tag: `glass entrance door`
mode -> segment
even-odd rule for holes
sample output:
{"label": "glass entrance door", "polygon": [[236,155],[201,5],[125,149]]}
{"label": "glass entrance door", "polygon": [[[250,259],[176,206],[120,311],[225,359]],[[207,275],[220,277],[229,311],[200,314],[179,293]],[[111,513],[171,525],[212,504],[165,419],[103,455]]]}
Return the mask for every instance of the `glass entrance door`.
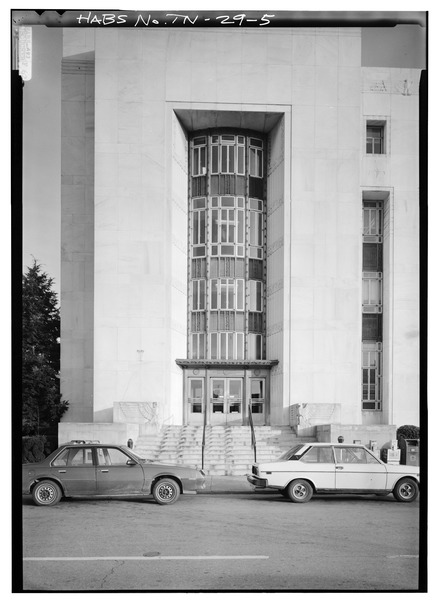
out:
{"label": "glass entrance door", "polygon": [[188,382],[188,423],[193,424],[202,425],[203,423],[205,405],[204,407],[205,398],[204,394],[205,380],[204,378],[191,378]]}
{"label": "glass entrance door", "polygon": [[254,425],[265,425],[265,378],[252,378],[251,381],[251,389],[250,406]]}
{"label": "glass entrance door", "polygon": [[210,424],[242,424],[243,392],[243,378],[211,378],[210,383],[211,387],[210,394]]}

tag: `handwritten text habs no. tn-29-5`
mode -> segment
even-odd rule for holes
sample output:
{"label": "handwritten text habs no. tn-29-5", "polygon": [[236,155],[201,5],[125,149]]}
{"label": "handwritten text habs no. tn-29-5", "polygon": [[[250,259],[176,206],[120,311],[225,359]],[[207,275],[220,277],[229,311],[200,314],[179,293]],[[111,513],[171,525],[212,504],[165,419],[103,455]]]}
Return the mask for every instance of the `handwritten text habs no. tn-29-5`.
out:
{"label": "handwritten text habs no. tn-29-5", "polygon": [[216,25],[235,25],[240,26],[248,24],[258,24],[258,26],[265,26],[270,24],[273,14],[263,14],[261,17],[253,18],[244,13],[237,14],[232,16],[226,15],[209,16],[197,14],[194,16],[172,13],[166,13],[161,17],[155,18],[150,14],[143,15],[139,14],[97,13],[88,12],[87,14],[80,14],[76,19],[77,23],[81,25],[106,26],[115,25],[128,25],[136,27],[162,26],[173,25],[184,25],[188,26],[197,25],[212,25],[212,21]]}

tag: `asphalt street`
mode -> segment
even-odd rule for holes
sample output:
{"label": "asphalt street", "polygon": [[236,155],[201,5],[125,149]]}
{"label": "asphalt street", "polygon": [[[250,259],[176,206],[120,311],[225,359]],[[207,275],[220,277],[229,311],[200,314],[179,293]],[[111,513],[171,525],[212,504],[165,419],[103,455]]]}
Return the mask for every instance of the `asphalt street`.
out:
{"label": "asphalt street", "polygon": [[63,500],[55,507],[36,507],[28,497],[23,500],[23,591],[29,591],[175,591],[294,591],[343,591],[414,591],[418,589],[419,543],[419,501],[409,504],[398,503],[391,497],[314,497],[308,504],[293,504],[279,494],[268,493],[208,494],[183,497],[173,506],[159,506],[150,499],[94,500]]}

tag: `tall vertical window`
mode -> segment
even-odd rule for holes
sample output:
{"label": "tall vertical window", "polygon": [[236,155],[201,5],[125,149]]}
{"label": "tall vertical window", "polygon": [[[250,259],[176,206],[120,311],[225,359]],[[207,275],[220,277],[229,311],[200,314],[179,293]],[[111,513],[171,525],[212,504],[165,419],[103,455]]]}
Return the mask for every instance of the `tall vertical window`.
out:
{"label": "tall vertical window", "polygon": [[193,257],[204,257],[206,253],[206,198],[197,198],[193,200],[192,207],[192,253]]}
{"label": "tall vertical window", "polygon": [[249,310],[253,312],[262,312],[263,300],[263,283],[260,281],[250,280],[249,284],[250,288],[250,303]]}
{"label": "tall vertical window", "polygon": [[207,170],[207,156],[206,137],[200,137],[195,139],[193,143],[192,156],[192,175],[195,176],[205,175]]}
{"label": "tall vertical window", "polygon": [[363,265],[362,328],[362,406],[363,410],[371,410],[380,411],[382,407],[382,342],[383,328],[382,324],[383,302],[383,201],[364,200],[363,205]]}
{"label": "tall vertical window", "polygon": [[250,164],[250,175],[254,177],[263,177],[263,141],[256,139],[251,139],[250,146],[249,160]]}
{"label": "tall vertical window", "polygon": [[189,140],[189,190],[189,318],[188,357],[221,360],[263,359],[265,355],[264,341],[266,284],[265,279],[265,248],[266,204],[264,179],[265,143],[260,134],[252,135],[241,130],[222,129],[199,132]]}
{"label": "tall vertical window", "polygon": [[378,122],[374,122],[368,121],[366,129],[366,154],[385,154],[385,127],[384,123]]}
{"label": "tall vertical window", "polygon": [[212,208],[210,212],[211,216],[211,252],[212,256],[244,256],[245,252],[244,239],[245,241],[245,231],[244,198],[237,198],[230,196],[224,196],[220,197],[212,197],[211,202]]}
{"label": "tall vertical window", "polygon": [[205,310],[206,306],[206,279],[201,279],[197,280],[192,280],[192,311],[200,311]]}

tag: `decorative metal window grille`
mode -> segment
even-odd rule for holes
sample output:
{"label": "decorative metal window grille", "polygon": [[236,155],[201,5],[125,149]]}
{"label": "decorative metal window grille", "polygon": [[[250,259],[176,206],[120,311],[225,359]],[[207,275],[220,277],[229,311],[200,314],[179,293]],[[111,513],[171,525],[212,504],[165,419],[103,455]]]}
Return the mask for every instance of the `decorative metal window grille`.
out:
{"label": "decorative metal window grille", "polygon": [[197,259],[192,259],[191,262],[191,278],[193,279],[206,277],[206,258],[199,258]]}
{"label": "decorative metal window grille", "polygon": [[263,329],[263,317],[261,313],[252,313],[250,312],[248,316],[248,327],[250,332],[253,332],[262,333]]}
{"label": "decorative metal window grille", "polygon": [[263,280],[263,261],[258,259],[251,259],[250,257],[249,262],[249,272],[250,278],[254,279]]}
{"label": "decorative metal window grille", "polygon": [[363,243],[363,271],[376,272],[382,272],[383,264],[383,245],[378,243]]}
{"label": "decorative metal window grille", "polygon": [[193,312],[191,315],[191,331],[194,332],[201,332],[205,331],[206,327],[206,313],[204,312]]}
{"label": "decorative metal window grille", "polygon": [[362,341],[382,341],[382,314],[362,314]]}

